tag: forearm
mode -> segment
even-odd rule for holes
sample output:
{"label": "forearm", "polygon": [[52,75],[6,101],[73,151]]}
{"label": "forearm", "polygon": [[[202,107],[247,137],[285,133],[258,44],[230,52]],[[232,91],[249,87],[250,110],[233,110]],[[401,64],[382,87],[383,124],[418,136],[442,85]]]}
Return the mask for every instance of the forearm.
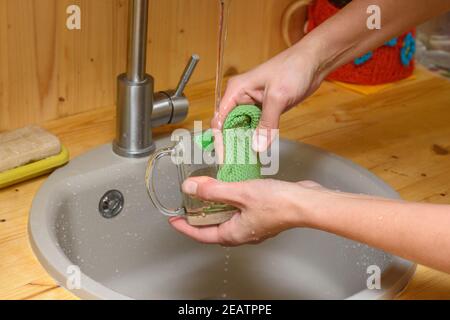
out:
{"label": "forearm", "polygon": [[432,267],[450,273],[450,212],[450,205],[423,204],[367,197],[323,191],[313,207],[308,210],[308,226],[368,244],[394,254]]}
{"label": "forearm", "polygon": [[[307,49],[314,52],[319,61],[319,69],[325,76],[330,72],[353,59],[363,55],[412,27],[421,23],[426,20],[450,10],[450,0],[430,0],[426,1],[420,0],[354,0],[338,13],[316,28],[295,45],[298,50],[303,50]],[[367,20],[369,16],[366,9],[371,5],[378,5],[381,10],[381,29],[370,30],[367,26]]]}

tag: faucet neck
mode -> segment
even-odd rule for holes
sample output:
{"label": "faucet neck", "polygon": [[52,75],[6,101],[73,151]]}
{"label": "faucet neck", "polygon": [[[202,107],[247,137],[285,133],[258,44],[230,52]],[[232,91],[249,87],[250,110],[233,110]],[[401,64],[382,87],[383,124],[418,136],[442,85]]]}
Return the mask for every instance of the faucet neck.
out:
{"label": "faucet neck", "polygon": [[141,82],[145,80],[146,68],[147,39],[148,21],[148,0],[129,0],[129,19],[128,17],[129,25],[128,29],[129,34],[128,39],[127,77],[128,80],[132,82]]}
{"label": "faucet neck", "polygon": [[129,0],[129,34],[127,68],[127,72],[118,76],[117,84],[117,102],[116,137],[113,143],[113,149],[116,154],[129,158],[145,157],[154,151],[155,146],[152,137],[152,126],[176,123],[186,119],[189,103],[184,95],[183,91],[191,76],[199,60],[198,55],[193,55],[186,68],[175,91],[161,92],[154,95],[154,79],[146,73],[147,30],[148,26],[148,0]]}
{"label": "faucet neck", "polygon": [[116,137],[113,143],[113,149],[115,153],[121,156],[130,158],[143,157],[148,155],[154,150],[154,146],[152,138],[151,119],[153,105],[154,83],[153,78],[146,73],[147,34],[148,22],[148,0],[129,0],[129,33],[127,67],[127,72],[118,77],[117,86],[117,104]]}

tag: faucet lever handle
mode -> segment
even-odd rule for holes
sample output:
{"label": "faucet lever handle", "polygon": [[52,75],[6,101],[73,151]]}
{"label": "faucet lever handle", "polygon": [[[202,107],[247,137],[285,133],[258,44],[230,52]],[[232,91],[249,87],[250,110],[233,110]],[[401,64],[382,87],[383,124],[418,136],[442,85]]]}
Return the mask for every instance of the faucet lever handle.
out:
{"label": "faucet lever handle", "polygon": [[195,54],[193,55],[192,55],[185,69],[179,82],[177,86],[177,88],[174,94],[174,97],[181,97],[185,88],[189,81],[200,59],[199,55]]}

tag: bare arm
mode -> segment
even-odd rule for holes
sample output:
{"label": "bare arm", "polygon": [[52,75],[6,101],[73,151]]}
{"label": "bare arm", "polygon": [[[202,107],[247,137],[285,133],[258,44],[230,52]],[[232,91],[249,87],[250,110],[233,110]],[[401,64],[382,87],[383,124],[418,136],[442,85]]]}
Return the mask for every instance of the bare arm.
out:
{"label": "bare arm", "polygon": [[325,190],[328,195],[319,195],[328,199],[328,205],[318,206],[313,210],[309,211],[311,213],[308,224],[310,227],[333,233],[371,245],[405,258],[450,273],[450,227],[450,205],[441,205],[404,202],[346,194],[339,194]]}
{"label": "bare arm", "polygon": [[[368,244],[398,255],[450,273],[450,205],[440,205],[413,203],[335,192],[326,189],[312,182],[290,183],[272,180],[266,180],[227,184],[206,178],[194,178],[186,181],[182,188],[185,192],[207,200],[229,202],[239,207],[241,212],[222,225],[208,228],[194,228],[178,217],[170,221],[177,230],[199,241],[229,245],[238,245],[246,243],[257,243],[290,228],[301,227],[310,227],[330,232]],[[409,28],[433,16],[450,10],[450,0],[355,0],[339,13],[317,28],[295,45],[257,68],[232,79],[223,98],[220,109],[213,122],[213,126],[220,127],[228,112],[238,104],[251,103],[261,103],[264,109],[260,127],[264,129],[277,129],[280,115],[312,94],[329,72],[378,46]],[[368,5],[378,5],[381,9],[382,21],[381,30],[369,30],[366,26]],[[257,143],[254,149],[261,150],[270,142],[266,140],[262,145]]]}
{"label": "bare arm", "polygon": [[[301,50],[305,47],[312,47],[320,60],[320,68],[325,74],[354,59],[366,53],[410,28],[438,15],[450,10],[450,0],[430,0],[426,1],[418,0],[354,0],[335,15],[316,28],[299,42],[296,49]],[[376,5],[380,8],[381,18],[381,29],[370,30],[367,26],[368,15],[367,8],[372,5]]]}
{"label": "bare arm", "polygon": [[285,230],[298,227],[309,227],[329,232],[373,246],[394,254],[429,266],[450,273],[450,205],[441,205],[414,203],[332,191],[310,181],[292,183],[273,180],[258,180],[239,183],[222,183],[210,178],[201,177],[188,179],[182,187],[185,192],[206,200],[228,202],[238,207],[241,211],[230,220],[218,226],[199,228],[189,226],[183,218],[175,218],[171,220],[172,225],[181,232],[199,241],[207,243],[219,243],[224,245],[233,246],[249,243],[257,243],[274,236]]}
{"label": "bare arm", "polygon": [[[216,114],[212,123],[213,127],[220,129],[227,115],[236,105],[252,103],[261,104],[263,112],[260,127],[260,139],[254,139],[254,150],[259,151],[264,150],[270,142],[265,132],[278,128],[280,115],[305,99],[315,91],[326,76],[333,70],[381,45],[409,28],[437,15],[444,13],[450,9],[450,0],[354,0],[337,14],[316,28],[296,44],[263,64],[248,72],[237,76],[230,80],[220,105],[220,111]],[[381,30],[368,30],[367,25],[368,16],[367,9],[371,5],[378,5],[381,10]]]}

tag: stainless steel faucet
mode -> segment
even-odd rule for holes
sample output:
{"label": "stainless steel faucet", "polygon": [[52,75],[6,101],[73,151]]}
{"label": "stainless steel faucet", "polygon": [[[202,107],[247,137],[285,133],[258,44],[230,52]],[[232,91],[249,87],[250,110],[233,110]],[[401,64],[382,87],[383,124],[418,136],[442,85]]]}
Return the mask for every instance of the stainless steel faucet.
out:
{"label": "stainless steel faucet", "polygon": [[147,34],[148,24],[148,0],[129,0],[129,30],[127,72],[118,76],[117,95],[117,118],[116,137],[113,143],[113,149],[116,154],[125,157],[133,158],[149,156],[155,149],[152,137],[152,127],[177,123],[185,119],[188,113],[189,103],[183,92],[199,60],[198,54],[192,56],[178,84],[177,89],[163,92],[154,93],[154,78],[146,73]]}

